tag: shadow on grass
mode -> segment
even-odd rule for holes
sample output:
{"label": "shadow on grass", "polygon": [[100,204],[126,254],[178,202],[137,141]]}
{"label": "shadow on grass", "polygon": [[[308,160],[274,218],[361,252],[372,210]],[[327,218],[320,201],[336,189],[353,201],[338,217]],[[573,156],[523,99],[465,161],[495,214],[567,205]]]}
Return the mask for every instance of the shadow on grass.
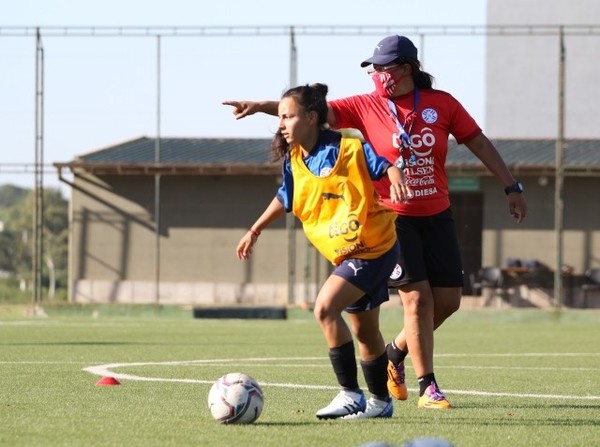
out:
{"label": "shadow on grass", "polygon": [[[589,419],[585,419],[565,417],[564,419],[558,418],[550,418],[542,416],[538,418],[525,418],[509,413],[502,417],[491,417],[484,420],[479,417],[461,417],[444,420],[436,420],[436,424],[440,426],[461,426],[466,425],[491,426],[495,426],[499,427],[504,426],[514,427],[518,426],[533,427],[544,427],[542,426],[553,427],[561,426],[568,427],[596,427],[600,426],[600,421]],[[432,420],[422,422],[430,424]]]}
{"label": "shadow on grass", "polygon": [[313,422],[292,422],[288,421],[274,422],[263,422],[257,421],[252,424],[253,426],[270,427],[268,426],[277,427],[289,427],[294,426],[298,427],[318,425],[324,422],[316,420]]}
{"label": "shadow on grass", "polygon": [[[498,410],[502,410],[509,411],[521,409],[546,410],[554,409],[561,410],[578,410],[583,409],[600,410],[600,403],[596,404],[592,403],[582,403],[578,404],[574,402],[567,404],[568,403],[547,404],[537,403],[539,404],[531,403],[512,404],[509,406],[488,406],[484,409],[489,411]],[[467,409],[472,409],[483,410],[482,406],[478,404],[461,404],[460,407],[455,407],[454,410]]]}
{"label": "shadow on grass", "polygon": [[[466,404],[455,407],[451,411],[436,412],[435,424],[453,426],[472,425],[501,427],[502,426],[522,426],[526,427],[543,426],[554,427],[558,426],[571,427],[600,427],[600,420],[595,417],[600,410],[600,404],[580,403],[561,403],[553,404],[525,402],[506,406],[484,406],[476,404]],[[411,420],[415,423],[431,424],[431,415],[429,411],[427,415],[416,414],[411,415]],[[589,411],[590,418],[574,417],[570,411],[580,411],[582,410]],[[461,410],[466,410],[470,413],[473,409],[479,414],[472,416],[461,414]],[[482,417],[482,413],[488,413],[487,417]]]}

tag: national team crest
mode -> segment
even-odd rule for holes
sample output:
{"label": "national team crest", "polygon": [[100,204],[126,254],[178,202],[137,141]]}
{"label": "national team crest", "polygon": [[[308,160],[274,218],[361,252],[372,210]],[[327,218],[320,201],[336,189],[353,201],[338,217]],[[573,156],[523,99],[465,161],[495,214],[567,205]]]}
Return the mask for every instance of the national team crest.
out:
{"label": "national team crest", "polygon": [[423,110],[421,115],[423,120],[427,123],[430,124],[434,123],[437,121],[438,115],[436,111],[431,108],[427,108]]}

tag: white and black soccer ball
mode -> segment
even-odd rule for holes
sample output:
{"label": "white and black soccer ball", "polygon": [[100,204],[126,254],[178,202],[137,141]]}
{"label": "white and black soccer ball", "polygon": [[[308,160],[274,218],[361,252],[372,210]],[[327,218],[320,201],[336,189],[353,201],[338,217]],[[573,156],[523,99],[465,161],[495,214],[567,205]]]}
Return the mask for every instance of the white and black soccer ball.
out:
{"label": "white and black soccer ball", "polygon": [[262,390],[258,383],[251,377],[242,373],[228,373],[217,380],[212,386],[208,395],[208,404],[211,414],[215,420],[221,423],[228,424],[247,424],[255,422],[261,414],[264,403],[264,399]]}

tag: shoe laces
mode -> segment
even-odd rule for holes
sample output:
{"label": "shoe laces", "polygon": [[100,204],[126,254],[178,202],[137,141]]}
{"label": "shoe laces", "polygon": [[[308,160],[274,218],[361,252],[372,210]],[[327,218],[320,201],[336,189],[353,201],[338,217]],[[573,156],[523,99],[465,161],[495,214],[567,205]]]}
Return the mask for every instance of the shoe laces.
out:
{"label": "shoe laces", "polygon": [[393,366],[395,373],[394,381],[395,381],[400,384],[404,384],[405,382],[405,371],[404,364],[402,361],[400,364],[396,365]]}
{"label": "shoe laces", "polygon": [[440,391],[435,382],[432,382],[427,389],[426,392],[429,398],[435,401],[440,401],[445,400],[445,398],[444,394]]}

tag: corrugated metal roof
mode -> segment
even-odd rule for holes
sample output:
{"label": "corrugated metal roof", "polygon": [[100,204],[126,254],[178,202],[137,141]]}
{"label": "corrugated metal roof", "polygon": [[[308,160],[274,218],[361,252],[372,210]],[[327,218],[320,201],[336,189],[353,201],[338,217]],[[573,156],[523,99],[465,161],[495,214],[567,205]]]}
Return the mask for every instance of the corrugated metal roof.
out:
{"label": "corrugated metal roof", "polygon": [[[269,163],[271,139],[229,138],[216,139],[212,138],[160,138],[160,163],[243,163],[258,164]],[[517,166],[554,166],[556,151],[556,141],[551,139],[496,139],[492,141],[507,164]],[[155,159],[155,138],[142,137],[80,156],[75,161],[90,163],[153,163]],[[600,140],[586,140],[574,139],[565,141],[565,166],[584,166],[593,165],[600,166]],[[479,160],[463,145],[457,145],[454,140],[450,140],[447,161],[448,165],[459,165],[480,164]]]}
{"label": "corrugated metal roof", "polygon": [[[231,175],[250,174],[272,175],[279,172],[281,165],[270,163],[270,151],[271,139],[233,138],[160,138],[160,162],[155,164],[156,138],[141,137],[83,155],[68,163],[54,163],[59,168],[81,169],[99,174],[151,174],[155,173],[200,175],[217,174]],[[556,140],[550,139],[494,139],[493,142],[507,165],[515,175],[534,175],[538,174],[551,175],[555,172]],[[563,170],[568,175],[600,175],[600,140],[569,139],[565,141]],[[450,140],[446,164],[447,170],[454,175],[486,175],[490,174],[480,161],[463,145],[457,145],[454,140]]]}
{"label": "corrugated metal roof", "polygon": [[[184,163],[207,164],[237,163],[262,164],[269,163],[271,139],[240,139],[184,138],[160,138],[160,163]],[[129,141],[78,157],[77,162],[92,163],[151,163],[155,162],[156,138],[141,137],[137,139]]]}
{"label": "corrugated metal roof", "polygon": [[[544,167],[549,168],[554,167],[556,158],[556,140],[552,139],[493,139],[492,141],[507,165],[514,167]],[[600,140],[569,139],[565,141],[564,166],[572,168],[600,167]],[[482,163],[463,145],[456,146],[456,142],[451,140],[447,160],[448,166],[467,166]]]}

